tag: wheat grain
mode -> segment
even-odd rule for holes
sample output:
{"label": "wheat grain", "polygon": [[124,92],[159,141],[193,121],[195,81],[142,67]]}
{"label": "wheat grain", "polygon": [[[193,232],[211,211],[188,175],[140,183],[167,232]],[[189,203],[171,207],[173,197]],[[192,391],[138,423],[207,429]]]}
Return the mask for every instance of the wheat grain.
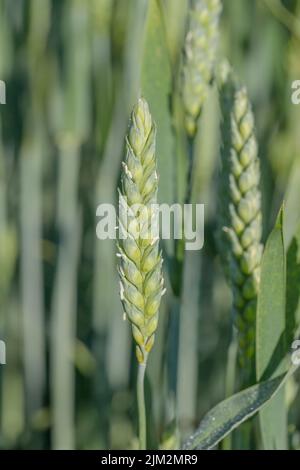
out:
{"label": "wheat grain", "polygon": [[191,137],[195,135],[197,127],[197,121],[208,92],[213,75],[219,36],[218,28],[222,5],[220,0],[192,0],[192,7],[189,13],[188,27],[185,42],[183,64],[182,89],[182,96],[185,115],[185,126],[187,134]]}
{"label": "wheat grain", "polygon": [[[157,201],[157,194],[158,180],[156,168],[155,146],[156,132],[155,125],[150,114],[147,102],[140,98],[133,110],[128,135],[126,139],[127,152],[123,168],[119,223],[125,239],[119,241],[119,251],[120,261],[119,270],[121,285],[121,298],[125,313],[132,325],[132,331],[136,346],[136,355],[140,364],[146,364],[148,354],[152,348],[157,327],[160,302],[164,291],[162,273],[162,258],[159,248],[159,240],[156,234],[150,232],[151,224],[155,224],[157,215],[153,210],[153,206]],[[127,224],[124,222],[128,216]],[[149,235],[148,239],[145,234]]]}
{"label": "wheat grain", "polygon": [[255,348],[255,333],[256,299],[258,290],[260,273],[260,264],[262,253],[261,235],[262,231],[261,194],[259,189],[260,173],[257,144],[254,132],[254,119],[246,88],[238,83],[227,64],[222,70],[221,77],[221,106],[223,118],[222,127],[222,155],[223,169],[222,173],[221,218],[225,225],[223,229],[226,236],[223,240],[223,248],[228,254],[228,273],[233,290],[234,299],[235,321],[239,334],[239,364],[244,368],[250,370],[253,364]]}

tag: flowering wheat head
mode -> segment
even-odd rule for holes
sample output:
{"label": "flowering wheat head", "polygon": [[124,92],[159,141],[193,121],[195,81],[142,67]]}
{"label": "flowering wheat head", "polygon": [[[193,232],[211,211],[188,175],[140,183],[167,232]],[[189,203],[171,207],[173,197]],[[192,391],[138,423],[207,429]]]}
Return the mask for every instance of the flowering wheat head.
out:
{"label": "flowering wheat head", "polygon": [[253,366],[255,347],[255,335],[256,301],[259,284],[262,249],[261,239],[262,231],[261,194],[259,189],[260,173],[257,144],[254,132],[254,119],[246,88],[240,85],[232,74],[229,66],[225,66],[221,80],[221,107],[223,119],[222,126],[222,155],[223,169],[222,173],[221,218],[224,225],[224,240],[223,248],[228,255],[228,273],[233,290],[234,298],[235,321],[239,334],[239,361],[241,366]]}
{"label": "flowering wheat head", "polygon": [[219,33],[218,31],[220,15],[222,8],[221,0],[191,0],[192,6],[189,13],[188,27],[185,42],[183,63],[182,94],[185,117],[185,126],[187,134],[192,137],[196,134],[197,122],[211,82],[212,81],[217,50]]}
{"label": "flowering wheat head", "polygon": [[121,291],[121,298],[125,314],[131,323],[133,335],[136,345],[136,353],[139,363],[145,364],[149,353],[153,345],[158,322],[159,309],[161,298],[164,293],[162,271],[162,257],[159,248],[158,230],[152,230],[157,224],[157,212],[152,208],[157,201],[158,175],[157,177],[155,150],[156,128],[149,111],[147,102],[143,99],[139,99],[133,110],[128,134],[126,140],[126,158],[123,164],[122,181],[122,188],[120,192],[119,219],[119,229],[123,236],[119,238],[119,253],[120,261],[119,268]]}

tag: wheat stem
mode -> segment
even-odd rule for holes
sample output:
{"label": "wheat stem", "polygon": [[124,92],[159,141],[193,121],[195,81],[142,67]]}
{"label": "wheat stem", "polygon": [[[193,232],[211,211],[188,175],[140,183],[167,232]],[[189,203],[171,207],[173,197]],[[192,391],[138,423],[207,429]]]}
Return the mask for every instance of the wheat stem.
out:
{"label": "wheat stem", "polygon": [[139,426],[139,446],[140,450],[146,450],[146,408],[145,403],[144,384],[145,378],[146,364],[139,364],[138,368],[137,387],[137,400],[138,404]]}
{"label": "wheat stem", "polygon": [[194,151],[195,147],[193,138],[188,137],[187,142],[188,165],[187,186],[185,201],[186,204],[189,204],[191,201],[192,192],[193,184],[193,179],[194,157]]}

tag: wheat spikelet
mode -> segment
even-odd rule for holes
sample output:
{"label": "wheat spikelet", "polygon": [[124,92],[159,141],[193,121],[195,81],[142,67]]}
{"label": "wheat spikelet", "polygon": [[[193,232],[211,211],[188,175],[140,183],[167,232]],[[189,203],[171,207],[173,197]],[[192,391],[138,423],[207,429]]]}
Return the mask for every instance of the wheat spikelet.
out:
{"label": "wheat spikelet", "polygon": [[145,364],[149,353],[153,345],[158,322],[159,306],[164,291],[162,273],[162,258],[159,248],[159,243],[157,227],[157,212],[152,208],[157,201],[157,194],[158,180],[156,168],[155,146],[156,128],[149,111],[148,104],[144,99],[140,99],[133,109],[129,131],[126,140],[127,151],[122,174],[122,189],[120,193],[119,216],[119,251],[120,263],[119,268],[121,291],[121,298],[125,313],[132,325],[132,331],[136,346],[136,355],[140,364]]}
{"label": "wheat spikelet", "polygon": [[182,94],[185,117],[185,125],[186,131],[191,138],[195,135],[197,127],[197,121],[207,94],[213,75],[219,36],[218,29],[222,5],[220,0],[192,0],[192,8],[190,9],[188,27],[185,42],[183,63]]}
{"label": "wheat spikelet", "polygon": [[239,365],[250,371],[254,361],[255,343],[255,333],[256,301],[259,284],[262,249],[261,239],[262,231],[261,194],[259,189],[260,173],[257,144],[254,132],[254,120],[246,88],[240,85],[233,76],[228,65],[223,68],[221,79],[221,106],[223,118],[222,127],[222,157],[223,167],[222,176],[221,213],[220,217],[223,224],[224,234],[222,248],[223,252],[228,253],[228,263],[227,272],[232,286],[234,298],[235,321],[239,334]]}

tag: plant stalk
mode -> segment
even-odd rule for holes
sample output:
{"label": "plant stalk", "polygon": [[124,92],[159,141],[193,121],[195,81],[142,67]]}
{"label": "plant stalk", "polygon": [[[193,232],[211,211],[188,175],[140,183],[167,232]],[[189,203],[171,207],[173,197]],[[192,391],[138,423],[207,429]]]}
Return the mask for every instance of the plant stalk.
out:
{"label": "plant stalk", "polygon": [[186,198],[185,200],[186,204],[190,203],[192,197],[193,179],[194,156],[194,151],[195,143],[194,138],[187,137],[187,152],[189,164],[188,169],[187,181]]}
{"label": "plant stalk", "polygon": [[144,383],[146,364],[144,363],[138,365],[137,388],[137,400],[138,404],[139,426],[139,450],[146,450],[146,409],[145,404]]}
{"label": "plant stalk", "polygon": [[[227,363],[225,379],[225,397],[227,398],[233,395],[235,392],[237,362],[238,344],[237,335],[235,331],[233,331],[231,340],[228,351]],[[222,445],[222,450],[232,450],[233,446],[233,437],[231,433],[223,440]]]}

